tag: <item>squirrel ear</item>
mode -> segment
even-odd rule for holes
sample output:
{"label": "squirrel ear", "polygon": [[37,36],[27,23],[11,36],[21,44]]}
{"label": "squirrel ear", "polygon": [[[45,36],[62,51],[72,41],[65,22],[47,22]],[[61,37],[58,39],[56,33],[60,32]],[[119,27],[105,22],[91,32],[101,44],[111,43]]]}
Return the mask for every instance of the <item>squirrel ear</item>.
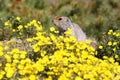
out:
{"label": "squirrel ear", "polygon": [[72,22],[71,21],[68,17],[66,21],[68,22]]}
{"label": "squirrel ear", "polygon": [[68,22],[71,20],[67,19],[67,23]]}

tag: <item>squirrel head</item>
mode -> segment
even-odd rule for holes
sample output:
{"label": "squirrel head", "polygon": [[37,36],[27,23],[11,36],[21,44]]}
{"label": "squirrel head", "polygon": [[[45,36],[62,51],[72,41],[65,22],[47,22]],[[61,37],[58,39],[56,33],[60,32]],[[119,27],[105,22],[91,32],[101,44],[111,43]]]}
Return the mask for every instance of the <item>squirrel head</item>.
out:
{"label": "squirrel head", "polygon": [[67,27],[68,29],[71,25],[71,21],[68,17],[62,16],[58,16],[54,17],[52,21],[55,25],[56,26],[61,29],[66,30],[67,30]]}

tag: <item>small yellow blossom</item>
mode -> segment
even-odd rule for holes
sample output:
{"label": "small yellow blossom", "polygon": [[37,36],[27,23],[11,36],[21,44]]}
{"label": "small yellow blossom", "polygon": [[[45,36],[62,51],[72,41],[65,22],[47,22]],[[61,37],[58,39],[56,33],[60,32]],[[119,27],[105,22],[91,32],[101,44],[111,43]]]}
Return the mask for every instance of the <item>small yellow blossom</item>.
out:
{"label": "small yellow blossom", "polygon": [[114,36],[119,37],[120,37],[120,33],[118,33]]}
{"label": "small yellow blossom", "polygon": [[5,72],[4,71],[0,71],[0,79],[2,80],[2,79],[4,76]]}
{"label": "small yellow blossom", "polygon": [[8,50],[9,48],[9,46],[5,46],[4,49],[4,50]]}
{"label": "small yellow blossom", "polygon": [[16,32],[16,30],[14,29],[12,29],[12,32]]}
{"label": "small yellow blossom", "polygon": [[110,57],[112,58],[109,58],[109,61],[112,63],[114,63],[115,59],[114,61],[114,58]]}
{"label": "small yellow blossom", "polygon": [[86,43],[89,44],[91,43],[91,40],[86,40]]}
{"label": "small yellow blossom", "polygon": [[19,58],[19,54],[14,54],[13,57],[15,59]]}
{"label": "small yellow blossom", "polygon": [[117,42],[113,42],[114,47],[116,44],[117,46]]}
{"label": "small yellow blossom", "polygon": [[32,42],[34,40],[32,38],[28,38],[27,40],[28,42]]}
{"label": "small yellow blossom", "polygon": [[99,49],[103,49],[103,45],[102,47],[100,44]]}
{"label": "small yellow blossom", "polygon": [[7,62],[11,62],[12,61],[10,56],[7,54],[4,55],[4,56],[7,61]]}
{"label": "small yellow blossom", "polygon": [[39,26],[37,26],[36,29],[38,31],[42,31],[43,29],[41,25]]}
{"label": "small yellow blossom", "polygon": [[111,30],[108,31],[108,35],[112,34],[113,32],[112,28]]}
{"label": "small yellow blossom", "polygon": [[38,24],[41,24],[40,20],[39,22],[38,20]]}
{"label": "small yellow blossom", "polygon": [[115,55],[116,60],[118,58],[120,57],[117,55]]}
{"label": "small yellow blossom", "polygon": [[78,77],[76,77],[75,80],[84,80],[82,78]]}
{"label": "small yellow blossom", "polygon": [[26,25],[23,27],[28,28],[28,26]]}
{"label": "small yellow blossom", "polygon": [[0,47],[0,51],[3,51],[3,49],[1,45]]}
{"label": "small yellow blossom", "polygon": [[108,59],[108,57],[107,56],[103,56],[104,59]]}
{"label": "small yellow blossom", "polygon": [[18,59],[14,59],[13,62],[14,63],[16,64],[20,61]]}
{"label": "small yellow blossom", "polygon": [[15,69],[10,67],[9,66],[6,70],[7,74],[6,72],[6,77],[9,78],[10,78],[14,75]]}
{"label": "small yellow blossom", "polygon": [[24,59],[26,56],[26,55],[22,53],[20,56],[20,58]]}
{"label": "small yellow blossom", "polygon": [[22,27],[24,26],[20,25],[18,26],[18,30],[20,30],[24,28]]}
{"label": "small yellow blossom", "polygon": [[18,65],[18,69],[22,70],[23,68],[24,70],[24,65],[20,64]]}
{"label": "small yellow blossom", "polygon": [[112,44],[111,40],[110,42],[109,40],[108,45],[111,46]]}
{"label": "small yellow blossom", "polygon": [[36,80],[36,76],[34,75],[30,75],[29,79],[32,80]]}
{"label": "small yellow blossom", "polygon": [[36,19],[32,20],[31,24],[36,24],[38,22],[35,20]]}
{"label": "small yellow blossom", "polygon": [[12,39],[8,41],[7,40],[7,44],[10,44],[14,42]]}
{"label": "small yellow blossom", "polygon": [[67,28],[69,29],[65,32],[63,33],[67,36],[71,36],[69,35],[72,34],[72,29],[71,28]]}
{"label": "small yellow blossom", "polygon": [[11,22],[9,20],[5,22],[4,25],[10,27],[12,26]]}
{"label": "small yellow blossom", "polygon": [[113,48],[114,53],[116,50],[116,48]]}
{"label": "small yellow blossom", "polygon": [[56,28],[52,27],[50,29],[51,32],[55,31],[55,29]]}
{"label": "small yellow blossom", "polygon": [[16,20],[20,21],[22,19],[20,17],[16,17]]}
{"label": "small yellow blossom", "polygon": [[115,32],[113,32],[114,37],[117,33]]}
{"label": "small yellow blossom", "polygon": [[2,44],[4,43],[0,42],[0,46],[2,46]]}
{"label": "small yellow blossom", "polygon": [[2,52],[0,52],[0,56],[1,56],[5,53]]}
{"label": "small yellow blossom", "polygon": [[19,35],[22,35],[24,33],[20,32],[19,31]]}
{"label": "small yellow blossom", "polygon": [[49,76],[49,77],[44,80],[53,80],[51,76]]}

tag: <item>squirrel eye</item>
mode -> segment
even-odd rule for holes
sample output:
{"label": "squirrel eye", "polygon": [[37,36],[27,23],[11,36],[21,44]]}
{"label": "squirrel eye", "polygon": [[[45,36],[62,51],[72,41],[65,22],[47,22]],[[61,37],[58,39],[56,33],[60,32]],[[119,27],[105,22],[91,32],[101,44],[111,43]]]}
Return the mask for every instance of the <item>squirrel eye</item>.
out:
{"label": "squirrel eye", "polygon": [[63,19],[61,18],[58,19],[59,21]]}

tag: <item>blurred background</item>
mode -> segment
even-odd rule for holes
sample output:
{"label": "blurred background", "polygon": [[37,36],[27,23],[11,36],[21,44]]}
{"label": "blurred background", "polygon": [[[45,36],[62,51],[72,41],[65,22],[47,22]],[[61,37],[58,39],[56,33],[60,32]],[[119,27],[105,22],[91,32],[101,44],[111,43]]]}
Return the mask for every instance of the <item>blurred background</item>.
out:
{"label": "blurred background", "polygon": [[81,27],[88,36],[93,37],[94,37],[99,40],[101,39],[101,36],[103,36],[103,32],[109,29],[114,29],[112,30],[119,29],[120,27],[120,0],[0,0],[0,18],[5,19],[3,20],[8,20],[12,17],[15,16],[19,16],[22,18],[22,22],[20,23],[24,24],[29,21],[34,19],[39,20],[40,20],[43,26],[47,33],[48,31],[49,33],[49,27],[54,26],[52,22],[53,17],[60,15],[61,16],[67,16],[74,22],[80,25]]}

